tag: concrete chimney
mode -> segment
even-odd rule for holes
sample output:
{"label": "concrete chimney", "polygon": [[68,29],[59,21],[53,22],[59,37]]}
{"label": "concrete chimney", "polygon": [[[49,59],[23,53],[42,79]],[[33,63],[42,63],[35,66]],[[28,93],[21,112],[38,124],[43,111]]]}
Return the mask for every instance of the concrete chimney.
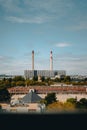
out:
{"label": "concrete chimney", "polygon": [[52,72],[53,68],[53,60],[52,51],[50,51],[50,69]]}
{"label": "concrete chimney", "polygon": [[32,70],[34,70],[34,49],[32,52]]}

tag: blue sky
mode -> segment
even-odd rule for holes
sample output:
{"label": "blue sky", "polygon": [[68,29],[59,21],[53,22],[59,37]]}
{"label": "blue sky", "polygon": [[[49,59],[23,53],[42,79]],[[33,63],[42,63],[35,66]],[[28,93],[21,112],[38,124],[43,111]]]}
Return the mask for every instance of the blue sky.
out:
{"label": "blue sky", "polygon": [[87,75],[87,0],[0,0],[0,74],[24,74],[24,70],[26,69],[30,69],[31,71],[31,62],[32,64],[31,57],[31,53],[33,49],[35,52],[35,69],[49,69],[49,64],[50,52],[52,49],[53,53],[53,69],[56,70],[66,70],[67,75],[70,74],[74,74]]}

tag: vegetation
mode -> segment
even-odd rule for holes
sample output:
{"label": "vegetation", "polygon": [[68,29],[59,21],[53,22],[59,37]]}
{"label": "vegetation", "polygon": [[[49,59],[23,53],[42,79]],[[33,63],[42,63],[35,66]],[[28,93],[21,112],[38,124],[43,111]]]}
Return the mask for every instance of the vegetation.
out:
{"label": "vegetation", "polygon": [[7,89],[0,89],[0,102],[9,102],[10,100],[10,94]]}
{"label": "vegetation", "polygon": [[45,111],[53,113],[66,112],[71,112],[75,111],[75,105],[69,102],[64,102],[66,103],[60,102],[55,102],[51,104],[50,103],[47,107],[47,110]]}
{"label": "vegetation", "polygon": [[76,103],[76,107],[82,109],[87,109],[87,99],[86,98],[82,98]]}
{"label": "vegetation", "polygon": [[56,102],[51,103],[47,105],[47,112],[52,112],[50,113],[54,112],[52,113],[59,112],[79,112],[79,111],[83,112],[87,112],[87,99],[85,98],[81,98],[78,102],[76,98],[69,98],[66,100],[67,101],[63,103],[63,102],[56,101]]}
{"label": "vegetation", "polygon": [[68,98],[66,102],[71,102],[69,103],[76,104],[77,102],[77,98]]}
{"label": "vegetation", "polygon": [[45,98],[45,103],[47,107],[48,105],[54,103],[52,102],[56,102],[56,94],[54,93],[48,93],[46,97]]}
{"label": "vegetation", "polygon": [[76,85],[87,85],[87,78],[86,78],[83,80],[77,80],[79,81],[71,79],[70,76],[63,76],[59,78],[52,79],[50,78],[46,78],[45,80],[45,77],[41,77],[41,82],[38,81],[38,77],[33,77],[32,81],[31,79],[24,79],[24,77],[20,76],[16,76],[13,78],[8,78],[10,79],[6,78],[8,79],[5,78],[1,80],[0,81],[0,89],[9,88],[10,87],[21,86],[26,87],[24,86],[34,85],[38,85],[43,86],[44,85],[48,86],[56,83],[62,83]]}
{"label": "vegetation", "polygon": [[2,112],[2,106],[0,104],[0,112]]}

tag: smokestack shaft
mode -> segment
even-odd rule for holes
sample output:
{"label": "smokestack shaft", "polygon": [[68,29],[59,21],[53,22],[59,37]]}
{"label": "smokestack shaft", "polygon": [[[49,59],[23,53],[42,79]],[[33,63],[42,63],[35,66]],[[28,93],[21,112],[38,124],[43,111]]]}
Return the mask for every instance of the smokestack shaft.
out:
{"label": "smokestack shaft", "polygon": [[50,70],[53,70],[53,61],[52,50],[50,53]]}
{"label": "smokestack shaft", "polygon": [[32,70],[34,70],[34,51],[32,51]]}

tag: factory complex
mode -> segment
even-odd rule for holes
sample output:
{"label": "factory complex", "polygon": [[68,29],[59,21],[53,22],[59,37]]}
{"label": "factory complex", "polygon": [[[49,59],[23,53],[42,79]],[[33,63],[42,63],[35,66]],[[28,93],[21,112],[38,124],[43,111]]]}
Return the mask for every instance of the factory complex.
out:
{"label": "factory complex", "polygon": [[32,78],[37,76],[38,78],[38,76],[41,77],[39,76],[47,78],[52,78],[64,76],[66,75],[66,71],[64,70],[53,70],[53,59],[52,50],[50,53],[50,69],[48,70],[35,70],[34,67],[34,51],[32,51],[32,70],[24,70],[24,75],[25,79],[32,79]]}

